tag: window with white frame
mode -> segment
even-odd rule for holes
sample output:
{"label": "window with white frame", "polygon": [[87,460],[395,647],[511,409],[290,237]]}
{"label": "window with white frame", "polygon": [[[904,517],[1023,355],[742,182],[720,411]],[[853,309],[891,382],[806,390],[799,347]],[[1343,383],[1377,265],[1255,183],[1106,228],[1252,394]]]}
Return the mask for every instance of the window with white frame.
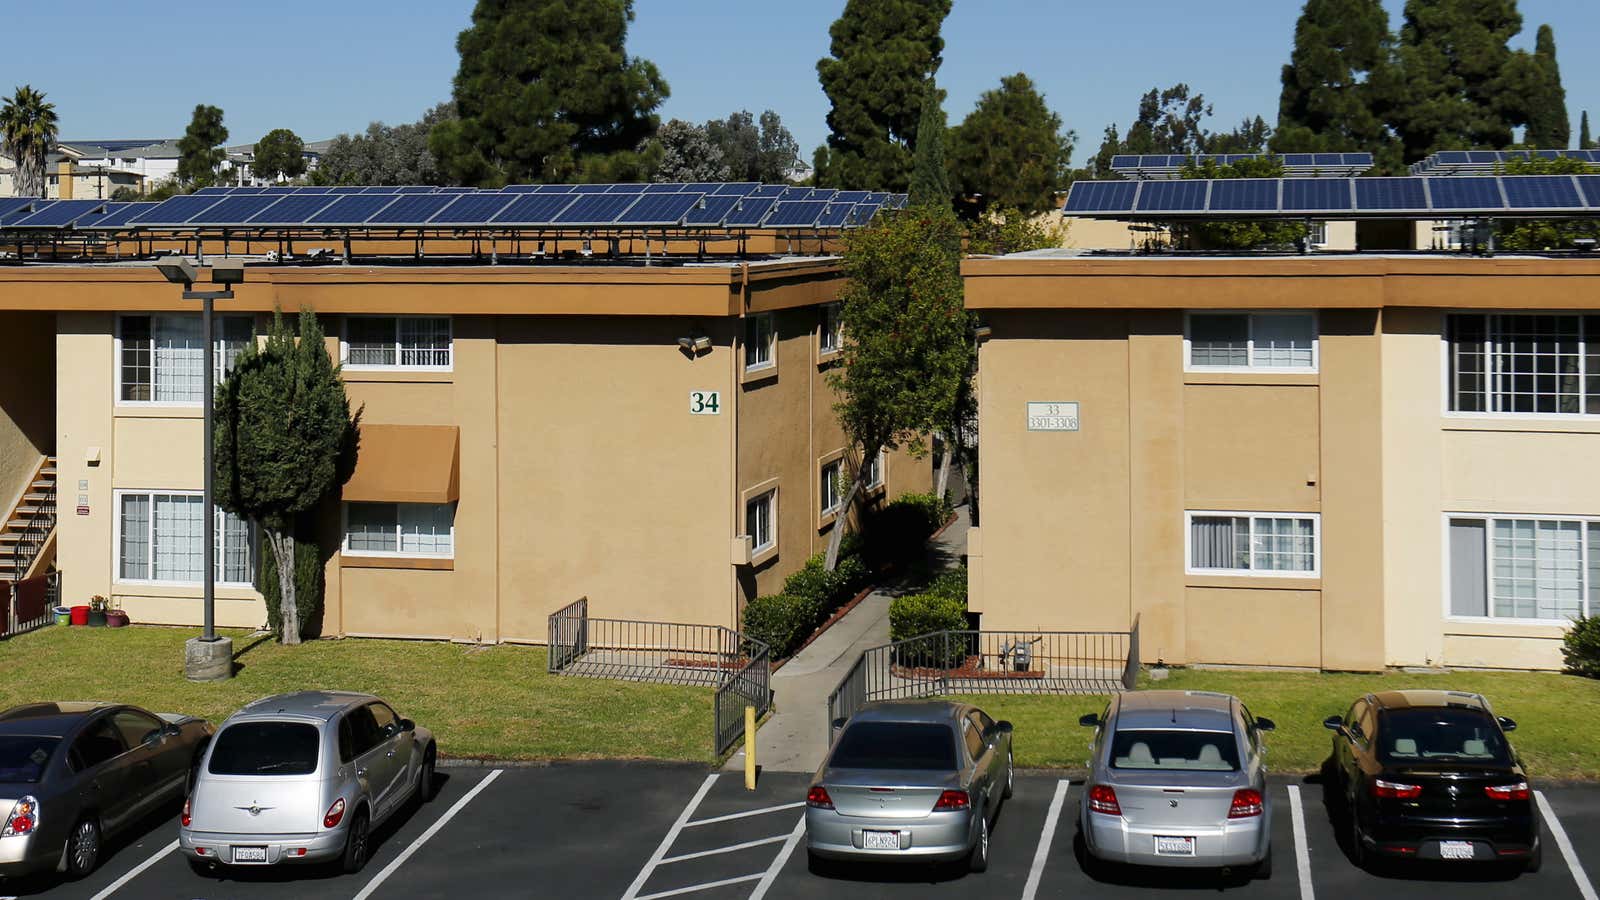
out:
{"label": "window with white frame", "polygon": [[451,369],[453,361],[452,323],[450,317],[349,316],[345,319],[342,358],[343,364],[353,369],[409,369],[439,371]]}
{"label": "window with white frame", "polygon": [[[167,315],[128,315],[120,317],[118,339],[119,401],[126,403],[150,403],[176,405],[201,404],[204,391],[204,346],[202,318],[197,314],[171,314]],[[253,319],[249,316],[219,316],[214,319],[214,378],[218,384],[231,369],[253,336]]]}
{"label": "window with white frame", "polygon": [[1304,576],[1315,576],[1319,571],[1320,523],[1317,515],[1284,515],[1220,512],[1188,512],[1188,570],[1193,573]]}
{"label": "window with white frame", "polygon": [[1186,338],[1188,367],[1199,369],[1256,369],[1314,371],[1317,365],[1317,338],[1316,317],[1313,313],[1246,312],[1206,313],[1189,313]]}
{"label": "window with white frame", "polygon": [[837,352],[841,349],[842,334],[841,307],[840,303],[830,303],[821,306],[819,316],[819,354],[829,354]]}
{"label": "window with white frame", "polygon": [[820,474],[819,490],[820,500],[820,510],[824,515],[836,513],[843,504],[843,492],[841,486],[841,481],[843,474],[843,460],[835,460],[822,466]]}
{"label": "window with white frame", "polygon": [[454,557],[454,504],[347,502],[345,506],[345,534],[343,552],[357,556],[394,556],[440,558]]}
{"label": "window with white frame", "polygon": [[776,491],[772,490],[750,500],[746,507],[746,534],[751,540],[753,553],[758,554],[775,546],[776,536],[775,516],[776,510]]}
{"label": "window with white frame", "polygon": [[1320,221],[1310,223],[1307,238],[1308,244],[1315,247],[1325,246],[1328,242],[1328,223]]}
{"label": "window with white frame", "polygon": [[1564,314],[1473,314],[1449,314],[1446,325],[1449,408],[1450,412],[1537,415],[1600,415],[1600,316]]}
{"label": "window with white frame", "polygon": [[884,481],[884,467],[883,462],[884,454],[881,450],[878,454],[862,463],[865,474],[863,481],[864,486],[870,489],[881,487]]}
{"label": "window with white frame", "polygon": [[[119,581],[200,585],[204,575],[203,495],[196,492],[118,492],[117,569]],[[248,521],[215,507],[215,578],[219,584],[249,587],[255,577],[255,532]]]}
{"label": "window with white frame", "polygon": [[1450,614],[1459,617],[1513,619],[1563,622],[1600,609],[1600,519],[1453,516],[1449,517]]}
{"label": "window with white frame", "polygon": [[749,316],[746,320],[745,347],[745,367],[747,371],[769,368],[774,364],[775,327],[772,314],[766,313]]}

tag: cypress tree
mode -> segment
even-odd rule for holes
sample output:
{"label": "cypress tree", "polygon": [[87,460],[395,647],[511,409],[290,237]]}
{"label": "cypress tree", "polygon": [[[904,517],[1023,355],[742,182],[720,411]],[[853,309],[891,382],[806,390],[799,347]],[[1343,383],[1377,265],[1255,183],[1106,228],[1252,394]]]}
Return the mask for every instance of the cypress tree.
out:
{"label": "cypress tree", "polygon": [[953,197],[945,156],[945,143],[947,131],[947,121],[942,106],[943,92],[938,88],[934,79],[929,77],[921,102],[921,113],[914,152],[914,165],[910,186],[910,203],[919,206],[926,205],[948,207]]}
{"label": "cypress tree", "polygon": [[983,93],[972,113],[951,133],[951,151],[962,194],[982,196],[984,206],[991,209],[1015,209],[1031,214],[1056,208],[1055,192],[1066,183],[1075,139],[1025,74],[1020,73],[1002,78],[1000,88]]}
{"label": "cypress tree", "polygon": [[1389,17],[1380,0],[1307,0],[1297,22],[1290,62],[1282,68],[1278,125],[1270,146],[1277,152],[1371,152],[1377,157],[1393,154],[1391,137],[1384,118],[1395,91],[1392,38]]}
{"label": "cypress tree", "polygon": [[1570,122],[1566,107],[1566,94],[1562,84],[1553,31],[1550,25],[1543,24],[1538,29],[1534,57],[1535,71],[1527,117],[1526,143],[1539,149],[1564,149],[1568,147],[1571,135]]}
{"label": "cypress tree", "polygon": [[1481,147],[1500,149],[1512,144],[1514,125],[1525,124],[1533,85],[1537,80],[1530,55],[1511,51],[1507,42],[1521,31],[1522,19],[1515,0],[1406,0],[1398,52],[1404,83],[1393,121],[1403,143],[1405,162],[1420,160],[1436,150]]}
{"label": "cypress tree", "polygon": [[1579,143],[1579,149],[1595,149],[1595,144],[1592,139],[1587,111],[1586,110],[1581,113],[1581,119]]}

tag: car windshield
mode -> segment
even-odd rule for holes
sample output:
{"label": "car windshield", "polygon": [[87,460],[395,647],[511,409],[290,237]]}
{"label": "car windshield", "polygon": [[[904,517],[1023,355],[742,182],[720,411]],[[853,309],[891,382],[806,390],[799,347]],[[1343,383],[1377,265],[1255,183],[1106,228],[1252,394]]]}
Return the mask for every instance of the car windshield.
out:
{"label": "car windshield", "polygon": [[924,770],[952,771],[957,769],[954,732],[948,725],[935,724],[876,722],[862,722],[848,726],[831,756],[829,766],[837,768]]}
{"label": "car windshield", "polygon": [[226,727],[216,738],[208,766],[209,773],[221,775],[254,775],[273,776],[306,775],[317,771],[320,737],[318,729],[312,724],[284,722],[244,722]]}
{"label": "car windshield", "polygon": [[0,783],[34,783],[39,781],[53,753],[60,742],[58,738],[27,736],[0,736]]}
{"label": "car windshield", "polygon": [[1237,771],[1239,767],[1237,743],[1231,732],[1174,730],[1118,730],[1112,739],[1111,764],[1114,769],[1131,770]]}
{"label": "car windshield", "polygon": [[1437,761],[1481,763],[1510,766],[1511,758],[1506,742],[1496,722],[1487,714],[1477,710],[1442,708],[1412,708],[1386,711],[1380,721],[1377,744],[1379,757],[1385,763],[1400,764]]}

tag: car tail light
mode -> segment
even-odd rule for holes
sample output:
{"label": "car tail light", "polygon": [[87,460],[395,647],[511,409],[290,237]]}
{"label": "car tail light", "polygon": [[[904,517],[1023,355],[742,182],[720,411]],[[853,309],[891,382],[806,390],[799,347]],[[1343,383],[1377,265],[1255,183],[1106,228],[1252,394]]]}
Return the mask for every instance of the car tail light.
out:
{"label": "car tail light", "polygon": [[1421,786],[1387,781],[1380,779],[1375,779],[1372,788],[1373,795],[1378,798],[1408,800],[1420,797],[1422,790]]}
{"label": "car tail light", "polygon": [[830,796],[825,788],[819,785],[810,788],[808,792],[806,802],[809,807],[821,809],[831,809],[835,808]]}
{"label": "car tail light", "polygon": [[13,806],[0,832],[0,837],[23,836],[31,834],[38,827],[38,801],[33,796],[25,796],[18,800]]}
{"label": "car tail light", "polygon": [[180,815],[180,823],[182,827],[189,827],[192,822],[192,799],[186,796]]}
{"label": "car tail light", "polygon": [[1530,799],[1530,790],[1527,782],[1520,782],[1515,784],[1490,786],[1485,787],[1485,793],[1490,799],[1500,801],[1526,801]]}
{"label": "car tail light", "polygon": [[970,797],[965,791],[953,790],[945,790],[941,794],[933,808],[933,812],[965,810],[970,807]]}
{"label": "car tail light", "polygon": [[1091,811],[1097,813],[1120,816],[1121,812],[1119,803],[1113,787],[1102,785],[1096,785],[1091,788],[1088,795],[1088,804]]}
{"label": "car tail light", "polygon": [[1236,791],[1232,799],[1228,815],[1228,819],[1239,819],[1255,817],[1263,814],[1263,799],[1261,793],[1253,789],[1241,789]]}
{"label": "car tail light", "polygon": [[340,798],[331,805],[324,816],[324,828],[334,828],[340,823],[345,812],[346,805],[344,799]]}

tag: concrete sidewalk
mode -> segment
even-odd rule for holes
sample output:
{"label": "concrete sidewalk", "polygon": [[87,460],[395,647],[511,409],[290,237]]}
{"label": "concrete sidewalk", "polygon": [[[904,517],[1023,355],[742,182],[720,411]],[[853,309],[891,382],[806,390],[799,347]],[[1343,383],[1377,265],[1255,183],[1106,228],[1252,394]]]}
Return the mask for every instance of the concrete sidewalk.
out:
{"label": "concrete sidewalk", "polygon": [[[828,746],[827,697],[865,650],[889,643],[889,606],[892,598],[904,592],[904,584],[896,584],[872,593],[771,677],[776,711],[759,730],[756,738],[757,764],[765,771],[812,773],[819,765]],[[956,520],[929,546],[930,560],[943,569],[957,565],[966,552],[969,519],[967,507],[958,508]],[[726,770],[742,770],[745,762],[742,749],[727,762]]]}

